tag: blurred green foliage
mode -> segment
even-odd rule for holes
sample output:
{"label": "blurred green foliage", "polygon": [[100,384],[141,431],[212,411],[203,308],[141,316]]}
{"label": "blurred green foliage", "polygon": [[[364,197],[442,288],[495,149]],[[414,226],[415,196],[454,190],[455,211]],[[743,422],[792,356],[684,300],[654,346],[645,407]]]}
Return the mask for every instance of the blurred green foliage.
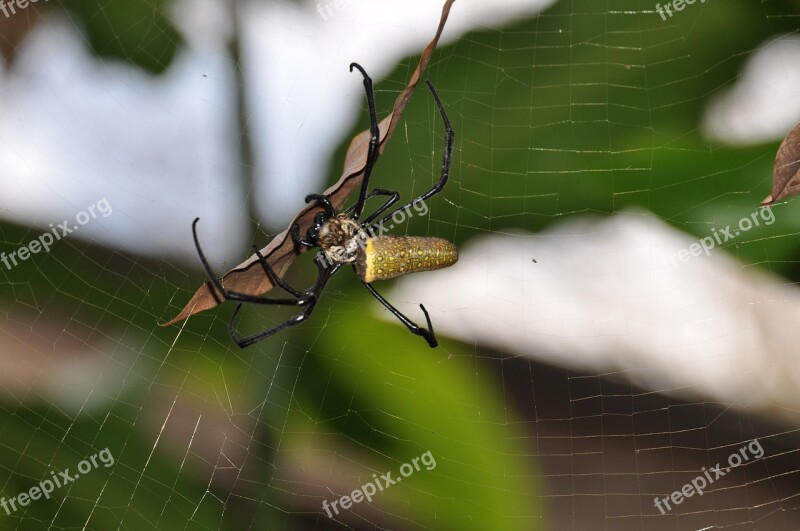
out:
{"label": "blurred green foliage", "polygon": [[68,0],[61,4],[69,13],[76,27],[83,28],[88,43],[96,55],[108,59],[120,59],[135,65],[147,72],[154,74],[163,72],[171,63],[177,53],[182,41],[180,34],[169,18],[166,11],[169,5],[168,0]]}
{"label": "blurred green foliage", "polygon": [[[749,55],[775,35],[797,31],[797,17],[780,15],[796,11],[795,1],[757,3],[745,0],[690,6],[665,24],[646,1],[559,2],[540,16],[499,31],[475,33],[438,52],[427,74],[444,100],[456,133],[456,160],[448,191],[432,201],[431,216],[411,222],[407,232],[451,237],[460,244],[478,233],[519,227],[537,232],[563,217],[586,212],[608,214],[627,207],[642,207],[681,229],[701,237],[751,214],[769,192],[777,143],[744,148],[713,144],[699,134],[700,117],[709,99],[737,79]],[[442,133],[431,98],[420,90],[405,114],[406,141],[395,138],[377,166],[373,184],[413,195],[430,186],[438,172]],[[784,204],[774,207],[776,223],[754,229],[726,246],[744,265],[761,264],[796,281],[800,276],[793,259],[800,258],[797,234],[800,230],[800,212]],[[378,85],[380,109],[387,109],[415,63],[411,58]],[[364,115],[356,130],[366,128],[368,121]],[[344,144],[335,158],[342,161]]]}
{"label": "blurred green foliage", "polygon": [[[372,299],[347,271],[335,278],[310,322],[241,352],[226,337],[230,307],[205,313],[167,330],[155,326],[175,314],[203,279],[196,263],[176,265],[122,254],[79,241],[76,237],[0,277],[9,319],[21,312],[64,320],[66,335],[73,326],[125,344],[137,353],[129,375],[146,384],[129,385],[106,399],[104,408],[75,414],[39,395],[0,411],[2,496],[16,496],[45,478],[48,471],[75,467],[80,460],[108,446],[118,462],[113,468],[98,470],[54,495],[10,516],[0,513],[3,528],[295,528],[327,525],[319,507],[305,506],[280,463],[314,449],[358,457],[358,465],[383,473],[430,449],[438,466],[418,473],[371,503],[392,523],[440,529],[530,529],[543,520],[535,469],[526,455],[533,454],[499,385],[475,362],[473,346],[446,340],[434,351],[399,325],[374,318]],[[768,191],[776,144],[742,148],[711,144],[699,135],[699,118],[710,97],[736,80],[748,55],[773,35],[796,31],[795,2],[734,0],[693,6],[665,24],[647,1],[562,0],[541,15],[500,30],[474,32],[436,52],[429,72],[447,108],[458,137],[451,182],[445,193],[430,201],[430,215],[413,219],[401,232],[448,237],[461,244],[478,233],[516,228],[538,231],[566,216],[588,212],[607,214],[629,206],[643,207],[672,224],[701,237],[752,212]],[[181,39],[164,14],[165,2],[77,0],[66,4],[99,56],[121,58],[153,73],[165,70],[177,52]],[[169,406],[188,397],[205,407],[256,421],[234,486],[226,489],[210,472],[185,464],[198,450],[160,438],[153,400]],[[438,176],[443,137],[431,96],[419,89],[373,177],[373,185],[402,191],[405,198],[426,190]],[[795,279],[800,215],[780,204],[773,226],[755,228],[729,248],[744,265],[758,264]],[[378,108],[386,112],[417,61],[410,57],[378,85]],[[249,333],[277,323],[289,312],[247,308],[241,328]],[[42,230],[2,223],[0,240],[12,248],[37,236]],[[313,270],[306,261],[290,274],[295,285],[309,285]],[[332,159],[332,168],[339,168],[348,136]],[[353,477],[353,490],[370,479]],[[368,125],[365,111],[354,133]],[[391,283],[380,288],[391,297]]]}

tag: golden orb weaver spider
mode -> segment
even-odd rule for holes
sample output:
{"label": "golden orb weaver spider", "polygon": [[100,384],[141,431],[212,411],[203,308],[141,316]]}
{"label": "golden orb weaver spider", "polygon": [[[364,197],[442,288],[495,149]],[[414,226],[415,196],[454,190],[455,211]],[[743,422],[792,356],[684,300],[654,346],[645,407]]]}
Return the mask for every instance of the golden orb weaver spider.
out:
{"label": "golden orb weaver spider", "polygon": [[[414,334],[423,337],[432,348],[438,345],[429,315],[423,304],[419,304],[427,320],[427,329],[417,325],[388,302],[370,283],[376,280],[385,280],[413,272],[440,269],[454,264],[458,258],[458,251],[454,244],[441,238],[382,235],[374,236],[374,231],[400,210],[405,210],[441,192],[447,184],[451,162],[454,133],[442,103],[431,82],[426,83],[432,94],[444,124],[446,136],[442,167],[439,181],[426,192],[404,205],[385,214],[400,198],[400,192],[377,188],[367,193],[371,173],[379,155],[380,134],[378,125],[372,80],[358,63],[351,63],[350,72],[355,68],[362,74],[370,117],[370,141],[363,178],[356,203],[341,213],[337,213],[329,198],[323,195],[311,194],[304,199],[306,203],[314,202],[322,208],[303,238],[296,223],[292,226],[291,234],[295,247],[320,248],[315,258],[318,271],[317,279],[311,288],[300,292],[278,276],[257,248],[253,247],[264,272],[274,285],[289,294],[293,298],[270,298],[226,290],[207,262],[198,240],[196,228],[199,217],[192,224],[194,242],[204,269],[215,289],[222,294],[223,299],[239,303],[229,320],[229,333],[232,340],[242,349],[288,328],[301,324],[311,315],[328,281],[346,264],[351,264],[356,274],[369,292]],[[304,307],[301,313],[274,327],[248,337],[239,337],[236,333],[236,318],[244,303],[254,304]],[[383,205],[361,220],[366,200],[378,196],[388,197]]]}

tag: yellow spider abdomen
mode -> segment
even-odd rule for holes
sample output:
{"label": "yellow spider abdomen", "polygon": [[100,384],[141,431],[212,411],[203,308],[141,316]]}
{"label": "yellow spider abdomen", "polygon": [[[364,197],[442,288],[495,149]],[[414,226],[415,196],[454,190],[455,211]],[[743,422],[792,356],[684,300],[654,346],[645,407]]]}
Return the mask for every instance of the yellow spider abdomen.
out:
{"label": "yellow spider abdomen", "polygon": [[376,280],[388,280],[408,273],[441,269],[452,265],[458,260],[458,250],[454,244],[442,238],[406,236],[393,236],[388,235],[369,238],[363,247],[359,249],[354,265],[356,274],[366,283],[370,283]]}

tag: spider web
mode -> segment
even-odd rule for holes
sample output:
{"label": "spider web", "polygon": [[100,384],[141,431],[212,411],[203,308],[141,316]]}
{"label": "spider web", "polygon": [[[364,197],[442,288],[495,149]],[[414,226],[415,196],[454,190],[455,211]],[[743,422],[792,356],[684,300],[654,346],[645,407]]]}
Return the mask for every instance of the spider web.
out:
{"label": "spider web", "polygon": [[[446,237],[463,249],[457,266],[375,286],[419,324],[421,301],[429,309],[442,346],[433,350],[382,311],[347,269],[334,278],[310,321],[241,351],[228,338],[228,304],[167,329],[156,326],[176,314],[203,280],[188,228],[197,215],[201,242],[219,274],[282,228],[305,194],[325,189],[341,164],[347,139],[368,125],[360,81],[347,73],[345,58],[359,60],[376,79],[378,112],[385,113],[417,63],[408,50],[394,42],[423,19],[411,6],[284,2],[246,8],[241,66],[227,52],[232,27],[223,9],[210,2],[169,6],[185,45],[160,77],[149,77],[127,62],[94,58],[131,41],[126,31],[96,42],[80,17],[51,8],[26,38],[13,45],[14,63],[0,75],[1,250],[8,256],[67,222],[74,230],[11,268],[2,264],[2,494],[9,501],[107,448],[112,457],[51,494],[0,514],[3,529],[182,529],[573,529],[798,528],[797,362],[792,357],[800,220],[789,203],[772,208],[776,218],[665,274],[659,284],[640,281],[633,251],[642,247],[670,255],[751,214],[768,191],[775,149],[800,114],[796,96],[775,89],[796,75],[797,3],[698,2],[664,19],[645,1],[563,1],[540,7],[481,6],[459,0],[427,76],[435,83],[456,131],[455,159],[447,189],[391,228],[393,233]],[[411,199],[431,186],[440,173],[444,132],[431,97],[419,89],[371,181]],[[272,327],[296,313],[294,308],[247,307],[238,326],[243,334]],[[682,315],[712,305],[662,336],[643,325],[653,308]],[[341,499],[390,473],[398,482],[347,508]],[[143,18],[124,18],[123,27],[156,40],[178,38]],[[719,463],[730,469],[698,495],[675,494]],[[286,276],[297,288],[312,284],[315,269],[307,255]],[[107,0],[88,19],[93,23],[119,21],[120,5]],[[233,86],[240,71],[248,89],[246,120],[240,120]],[[142,41],[130,56],[164,60]],[[397,57],[355,37],[381,38]],[[671,308],[646,288],[687,302]],[[749,457],[740,467],[725,464],[736,453]],[[663,515],[653,498],[672,500]],[[4,22],[35,18],[24,10]],[[292,50],[292,59],[264,60]],[[145,3],[154,14],[164,6]]]}

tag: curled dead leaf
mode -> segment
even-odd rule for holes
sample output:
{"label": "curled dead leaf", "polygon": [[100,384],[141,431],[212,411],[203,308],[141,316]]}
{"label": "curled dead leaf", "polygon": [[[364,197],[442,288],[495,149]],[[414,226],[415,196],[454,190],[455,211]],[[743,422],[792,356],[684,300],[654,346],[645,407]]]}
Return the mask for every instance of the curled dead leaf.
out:
{"label": "curled dead leaf", "polygon": [[[406,86],[396,99],[391,112],[379,123],[381,154],[394,131],[417,85],[431,58],[446,23],[450,9],[455,0],[445,0],[435,36],[422,52],[420,59]],[[324,192],[330,199],[335,208],[339,209],[353,192],[357,190],[363,180],[363,171],[366,164],[370,133],[368,129],[356,135],[352,140],[347,150],[342,174],[339,180]],[[285,230],[276,236],[260,251],[279,277],[283,277],[296,258],[307,249],[296,249],[288,231],[296,222],[304,235],[313,222],[314,215],[323,209],[315,205],[309,205],[302,209]],[[244,262],[230,270],[221,279],[226,289],[257,296],[262,295],[274,287],[258,262],[258,258],[254,253]],[[212,292],[215,288],[207,281],[197,291],[180,313],[162,326],[172,325],[200,312],[216,307],[219,303]]]}
{"label": "curled dead leaf", "polygon": [[771,194],[761,202],[761,206],[768,206],[787,197],[800,193],[800,123],[790,131],[778,149],[775,161]]}

